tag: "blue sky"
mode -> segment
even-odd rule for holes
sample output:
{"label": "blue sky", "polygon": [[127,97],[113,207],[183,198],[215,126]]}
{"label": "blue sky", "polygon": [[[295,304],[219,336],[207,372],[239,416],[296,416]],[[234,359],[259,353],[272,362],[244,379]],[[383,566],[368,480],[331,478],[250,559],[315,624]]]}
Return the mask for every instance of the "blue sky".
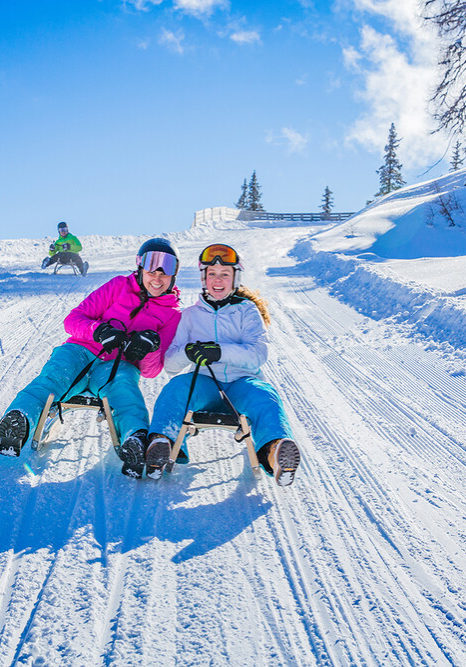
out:
{"label": "blue sky", "polygon": [[436,38],[417,17],[417,0],[338,0],[334,3],[305,0],[256,1],[190,0],[40,0],[17,0],[0,5],[0,114],[2,130],[0,217],[2,238],[38,237],[54,233],[58,220],[67,220],[75,234],[154,234],[188,228],[197,209],[235,203],[242,182],[255,168],[263,191],[263,205],[269,211],[318,211],[326,184],[333,190],[336,210],[359,210],[378,189],[376,170],[381,164],[389,126],[394,121],[402,141],[399,154],[408,184],[448,171],[448,158],[424,176],[425,170],[442,156],[447,145],[445,137],[433,134],[427,103],[435,78]]}

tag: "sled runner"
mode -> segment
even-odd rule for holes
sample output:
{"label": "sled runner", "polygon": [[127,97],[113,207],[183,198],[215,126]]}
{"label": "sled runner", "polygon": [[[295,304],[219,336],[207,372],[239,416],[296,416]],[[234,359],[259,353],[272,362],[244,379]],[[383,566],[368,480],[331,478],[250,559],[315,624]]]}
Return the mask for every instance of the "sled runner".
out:
{"label": "sled runner", "polygon": [[239,414],[232,403],[219,384],[215,375],[209,364],[207,368],[229,412],[192,411],[188,409],[199,370],[199,363],[194,372],[188,397],[186,409],[186,415],[172,449],[169,461],[165,468],[166,472],[171,472],[177,459],[184,438],[187,434],[194,436],[204,429],[220,428],[235,432],[235,440],[239,443],[246,441],[249,459],[253,472],[256,477],[260,475],[260,465],[254,447],[249,423],[245,414]]}
{"label": "sled runner", "polygon": [[42,412],[34,434],[31,445],[32,449],[40,451],[47,441],[53,426],[61,417],[61,413],[78,409],[91,409],[98,410],[97,419],[98,422],[107,420],[112,442],[116,449],[119,445],[119,440],[112,415],[112,411],[106,397],[99,399],[94,396],[89,392],[83,392],[72,397],[65,402],[60,402],[54,401],[54,394],[50,394]]}
{"label": "sled runner", "polygon": [[[56,400],[53,392],[49,395],[40,417],[32,440],[31,447],[36,450],[40,450],[54,424],[58,419],[63,423],[62,412],[77,409],[98,409],[97,421],[107,420],[113,445],[118,452],[119,440],[108,400],[105,396],[101,398],[86,390],[64,401],[65,397],[69,394],[74,386],[85,377],[94,363],[106,350],[103,350],[81,370],[61,397]],[[118,354],[114,361],[108,380],[100,387],[98,392],[114,379],[123,353],[123,344],[118,347]]]}
{"label": "sled runner", "polygon": [[194,412],[189,410],[184,418],[183,423],[173,447],[169,461],[165,468],[166,472],[171,472],[178,456],[183,440],[186,434],[196,436],[201,430],[217,428],[223,429],[235,432],[234,438],[239,443],[245,441],[247,446],[249,459],[254,475],[259,477],[260,473],[259,462],[254,447],[249,424],[245,415],[231,412],[225,413],[201,411]]}
{"label": "sled runner", "polygon": [[55,264],[54,271],[53,269],[53,274],[57,274],[60,269],[68,266],[72,268],[74,275],[79,275],[80,273],[78,267],[72,259],[65,261],[60,261],[60,258]]}

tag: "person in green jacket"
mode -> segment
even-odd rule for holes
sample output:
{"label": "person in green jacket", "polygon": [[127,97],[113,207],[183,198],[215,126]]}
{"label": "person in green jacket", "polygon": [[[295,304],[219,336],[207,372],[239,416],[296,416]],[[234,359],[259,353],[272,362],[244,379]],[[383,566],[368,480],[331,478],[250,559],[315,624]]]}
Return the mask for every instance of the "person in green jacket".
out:
{"label": "person in green jacket", "polygon": [[49,252],[49,257],[44,258],[41,269],[44,269],[57,262],[64,264],[68,264],[72,262],[76,265],[82,275],[86,275],[88,268],[88,262],[82,260],[79,253],[83,248],[78,238],[70,233],[66,222],[59,222],[57,226],[58,227],[59,237],[55,242],[50,245]]}

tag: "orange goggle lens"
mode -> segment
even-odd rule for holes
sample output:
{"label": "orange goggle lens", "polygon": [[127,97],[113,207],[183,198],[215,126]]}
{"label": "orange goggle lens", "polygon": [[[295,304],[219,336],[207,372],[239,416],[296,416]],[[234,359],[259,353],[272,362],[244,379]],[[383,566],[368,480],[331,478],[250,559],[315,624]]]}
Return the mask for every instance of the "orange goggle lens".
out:
{"label": "orange goggle lens", "polygon": [[225,265],[235,265],[239,263],[239,257],[235,250],[229,246],[222,244],[214,244],[205,248],[201,253],[199,257],[200,263],[207,264],[213,264],[217,261]]}

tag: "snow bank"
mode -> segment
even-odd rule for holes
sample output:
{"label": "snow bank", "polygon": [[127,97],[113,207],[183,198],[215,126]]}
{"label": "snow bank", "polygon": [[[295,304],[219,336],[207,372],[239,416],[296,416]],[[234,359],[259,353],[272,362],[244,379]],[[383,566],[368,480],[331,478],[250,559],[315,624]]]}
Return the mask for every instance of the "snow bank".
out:
{"label": "snow bank", "polygon": [[330,287],[333,294],[365,315],[377,319],[388,318],[413,325],[415,329],[438,340],[445,340],[456,347],[466,344],[466,299],[463,295],[453,297],[445,296],[430,288],[423,287],[415,281],[403,282],[399,276],[385,274],[381,265],[371,263],[364,259],[347,257],[339,253],[331,253],[315,250],[311,239],[298,242],[290,254],[300,260],[296,273],[311,275],[320,283]]}
{"label": "snow bank", "polygon": [[[413,325],[417,331],[456,346],[465,345],[466,338],[466,168],[440,178],[401,189],[376,201],[350,219],[325,231],[312,234],[298,242],[290,254],[298,260],[297,272],[311,275],[319,282],[328,286],[335,295],[364,314],[377,319],[388,318]],[[442,208],[446,203],[454,220],[449,220]]]}
{"label": "snow bank", "polygon": [[314,246],[320,250],[350,254],[356,254],[369,251],[382,258],[401,259],[410,259],[424,257],[449,257],[466,255],[466,169],[462,169],[441,178],[399,190],[375,201],[365,209],[348,220],[314,237]]}

